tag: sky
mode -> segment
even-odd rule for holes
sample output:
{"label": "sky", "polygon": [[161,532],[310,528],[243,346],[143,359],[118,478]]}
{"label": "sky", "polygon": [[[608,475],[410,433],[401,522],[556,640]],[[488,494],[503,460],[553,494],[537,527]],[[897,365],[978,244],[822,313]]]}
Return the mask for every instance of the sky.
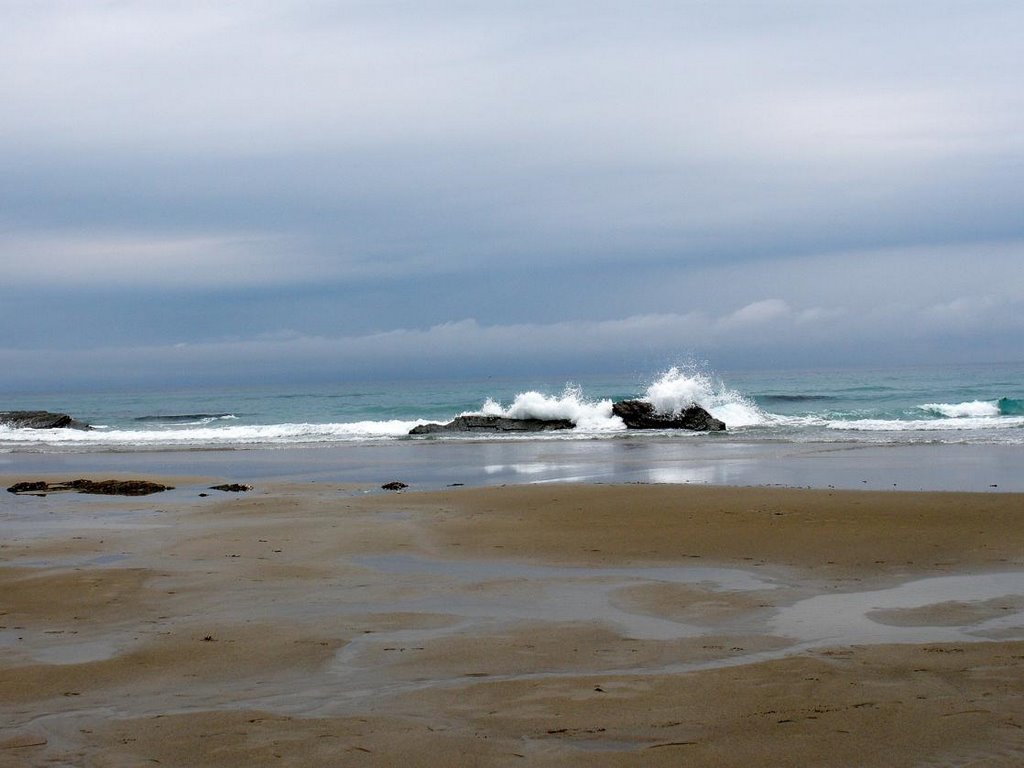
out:
{"label": "sky", "polygon": [[199,2],[0,0],[0,391],[229,383],[650,371],[691,359],[721,370],[1021,361],[1024,348],[1024,5],[1016,0],[579,2],[349,1]]}

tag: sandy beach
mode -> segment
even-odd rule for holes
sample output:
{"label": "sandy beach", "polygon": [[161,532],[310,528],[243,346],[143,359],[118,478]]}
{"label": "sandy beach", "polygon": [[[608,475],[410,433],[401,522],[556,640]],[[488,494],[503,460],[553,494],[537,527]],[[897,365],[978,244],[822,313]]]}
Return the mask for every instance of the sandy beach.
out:
{"label": "sandy beach", "polygon": [[0,768],[1024,768],[1024,2],[489,2],[0,0]]}
{"label": "sandy beach", "polygon": [[389,493],[357,483],[267,481],[240,495],[205,490],[207,478],[146,476],[177,487],[171,492],[132,499],[67,495],[4,498],[0,576],[0,766],[507,765],[907,766],[928,765],[1016,766],[1024,762],[1024,498],[1010,493],[921,493],[666,485],[554,484]]}

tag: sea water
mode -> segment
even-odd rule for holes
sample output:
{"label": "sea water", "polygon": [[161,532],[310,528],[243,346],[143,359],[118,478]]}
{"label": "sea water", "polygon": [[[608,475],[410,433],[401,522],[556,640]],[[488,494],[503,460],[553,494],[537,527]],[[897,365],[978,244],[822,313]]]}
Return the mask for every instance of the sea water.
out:
{"label": "sea water", "polygon": [[[652,402],[661,413],[675,413],[695,402],[726,423],[727,433],[628,432],[629,440],[713,440],[717,442],[899,445],[920,443],[1024,445],[1024,364],[887,369],[739,372],[717,372],[705,365],[688,364],[653,372],[565,378],[374,382],[339,382],[319,385],[261,386],[166,391],[142,390],[97,393],[9,394],[0,396],[0,410],[42,409],[65,412],[94,426],[94,430],[26,430],[0,426],[0,453],[65,453],[225,448],[305,447],[329,444],[475,440],[612,441],[627,438],[625,425],[611,413],[613,401],[637,397]],[[463,414],[500,415],[515,418],[570,419],[576,426],[570,430],[520,436],[408,436],[414,425],[446,421]]]}

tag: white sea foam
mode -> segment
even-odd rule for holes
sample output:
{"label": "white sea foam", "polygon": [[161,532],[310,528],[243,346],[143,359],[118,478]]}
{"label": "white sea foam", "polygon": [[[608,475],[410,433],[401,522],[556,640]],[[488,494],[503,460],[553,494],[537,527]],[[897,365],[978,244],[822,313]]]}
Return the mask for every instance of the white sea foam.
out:
{"label": "white sea foam", "polygon": [[694,403],[703,407],[715,417],[725,422],[728,429],[768,424],[772,419],[746,397],[703,373],[689,373],[673,366],[648,387],[642,398],[652,403],[658,413],[677,414]]}
{"label": "white sea foam", "polygon": [[825,426],[833,430],[906,432],[919,431],[955,431],[1015,429],[1024,427],[1024,417],[1006,417],[998,419],[987,417],[962,417],[954,419],[930,419],[908,420],[872,419],[827,421]]}
{"label": "white sea foam", "polygon": [[919,406],[920,410],[949,418],[965,418],[996,417],[1001,415],[999,401],[976,401],[953,404],[939,403],[930,403]]}
{"label": "white sea foam", "polygon": [[[913,405],[918,399],[880,405],[842,396],[823,398],[812,413],[782,414],[763,411],[750,399],[705,372],[691,368],[672,367],[636,390],[618,389],[614,397],[636,397],[650,402],[661,413],[676,414],[695,402],[745,439],[899,442],[930,441],[1024,443],[1024,400],[1003,397],[999,400]],[[278,412],[271,408],[255,409],[243,419],[227,412],[211,414],[200,409],[180,410],[181,415],[130,420],[100,416],[96,420],[112,425],[87,431],[17,429],[0,425],[0,453],[23,451],[100,451],[133,449],[187,449],[201,447],[253,447],[396,440],[405,437],[414,426],[432,421],[448,421],[459,408],[445,414],[443,402],[431,397],[418,406],[415,399],[407,399],[401,408],[352,409],[350,418],[361,419],[381,413],[399,415],[398,419],[342,422],[339,410],[331,410],[337,423],[304,423],[301,409],[295,408],[286,423],[244,424],[248,420],[275,417],[253,415]],[[571,383],[558,395],[524,390],[507,403],[488,398],[477,413],[513,418],[566,419],[577,425],[575,429],[528,436],[533,440],[585,440],[610,438],[626,430],[623,422],[612,414],[612,400],[586,393]],[[308,412],[326,412],[317,402]],[[426,411],[435,418],[418,418]],[[461,393],[454,402],[466,402]],[[497,436],[493,439],[515,439],[509,436]],[[595,394],[612,395],[606,389]]]}
{"label": "white sea foam", "polygon": [[489,398],[484,404],[480,413],[484,415],[518,419],[528,418],[549,420],[566,419],[575,423],[578,429],[586,431],[617,431],[625,428],[621,420],[612,415],[612,401],[607,399],[601,400],[590,400],[585,397],[579,387],[568,384],[560,396],[550,396],[534,391],[519,393],[508,407],[504,407],[501,403]]}
{"label": "white sea foam", "polygon": [[[704,373],[688,373],[674,366],[659,377],[639,397],[653,404],[657,412],[665,414],[676,414],[695,403],[726,423],[728,428],[745,427],[768,423],[771,418],[741,394],[714,381]],[[612,414],[612,403],[610,399],[593,400],[587,398],[578,386],[568,385],[560,395],[552,396],[533,391],[519,393],[508,407],[492,399],[487,400],[478,414],[520,419],[531,418],[550,420],[567,419],[575,423],[578,431],[589,432],[611,432],[626,429],[621,420]]]}
{"label": "white sea foam", "polygon": [[421,420],[413,421],[390,420],[319,424],[301,423],[169,429],[123,430],[12,429],[0,426],[0,443],[44,446],[48,445],[113,447],[117,446],[170,447],[185,447],[199,445],[232,445],[293,444],[349,441],[400,437],[406,435],[415,426],[426,422]]}

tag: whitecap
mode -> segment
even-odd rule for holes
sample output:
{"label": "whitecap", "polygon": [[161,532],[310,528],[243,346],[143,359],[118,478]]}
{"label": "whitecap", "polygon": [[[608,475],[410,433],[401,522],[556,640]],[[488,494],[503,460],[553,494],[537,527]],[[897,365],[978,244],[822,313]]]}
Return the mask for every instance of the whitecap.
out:
{"label": "whitecap", "polygon": [[573,422],[578,429],[586,431],[617,431],[625,428],[621,420],[612,414],[612,401],[608,399],[592,400],[586,398],[579,387],[569,383],[560,395],[553,396],[534,391],[523,392],[516,395],[512,403],[506,407],[499,402],[488,398],[479,412],[464,415],[478,415],[497,416],[514,419],[535,419],[550,420],[565,419]]}
{"label": "whitecap", "polygon": [[748,398],[701,372],[688,372],[673,366],[648,387],[642,398],[654,405],[656,412],[667,414],[678,414],[692,404],[697,404],[725,423],[729,429],[768,424],[772,419]]}
{"label": "whitecap", "polygon": [[308,423],[286,423],[267,425],[235,425],[219,427],[207,426],[172,430],[162,429],[138,430],[60,430],[0,429],[0,439],[23,444],[113,447],[122,446],[173,447],[187,447],[199,445],[229,445],[296,444],[402,437],[422,421],[389,420],[318,424]]}
{"label": "whitecap", "polygon": [[965,418],[996,417],[1001,415],[999,401],[975,401],[952,404],[940,403],[931,403],[918,406],[922,411],[950,418]]}
{"label": "whitecap", "polygon": [[917,431],[958,431],[1004,429],[1024,427],[1024,418],[1004,418],[996,420],[986,417],[959,417],[954,420],[946,419],[899,420],[881,419],[866,419],[828,422],[826,426],[833,430],[906,432]]}

